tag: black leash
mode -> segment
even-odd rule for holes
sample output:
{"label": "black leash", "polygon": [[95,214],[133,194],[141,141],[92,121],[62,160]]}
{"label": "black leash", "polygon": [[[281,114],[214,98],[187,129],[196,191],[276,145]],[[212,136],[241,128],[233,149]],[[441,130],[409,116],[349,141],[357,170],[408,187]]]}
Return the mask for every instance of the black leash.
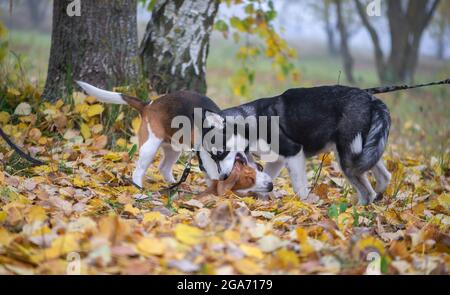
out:
{"label": "black leash", "polygon": [[18,153],[20,157],[24,158],[26,160],[32,164],[34,166],[46,165],[45,164],[45,163],[35,158],[34,158],[23,151],[14,143],[11,140],[4,132],[0,126],[0,135],[10,147],[14,149],[14,151]]}
{"label": "black leash", "polygon": [[[172,191],[179,187],[182,183],[186,182],[187,179],[190,174],[192,166],[192,160],[195,153],[195,149],[192,149],[189,155],[189,157],[187,161],[183,170],[182,176],[180,178],[177,182],[169,186],[170,187],[165,187],[158,191],[155,191],[155,193],[159,193],[168,191]],[[128,183],[133,185],[137,188],[143,192],[144,188],[134,183],[131,179],[125,178],[125,179]]]}
{"label": "black leash", "polygon": [[[37,159],[27,154],[14,143],[12,141],[4,132],[0,126],[0,135],[5,141],[14,151],[18,153],[18,155],[32,164],[32,166],[36,166],[47,165],[42,161]],[[195,153],[195,149],[192,149],[190,153],[189,157],[186,163],[181,177],[179,181],[166,188],[159,191],[170,191],[175,189],[179,187],[182,183],[186,182],[187,179],[191,171],[192,164],[192,160]],[[138,186],[131,181],[128,181],[140,189],[143,189]]]}
{"label": "black leash", "polygon": [[446,79],[446,80],[422,84],[414,85],[410,86],[405,84],[406,85],[385,86],[366,89],[363,90],[367,92],[370,94],[376,94],[385,93],[403,90],[419,88],[423,87],[439,85],[450,84],[450,79]]}
{"label": "black leash", "polygon": [[194,153],[195,155],[195,151],[193,148],[190,153],[189,157],[186,163],[181,177],[178,182],[177,182],[166,188],[163,188],[162,191],[173,190],[177,188],[183,183],[186,181],[191,171],[192,164],[192,160]]}

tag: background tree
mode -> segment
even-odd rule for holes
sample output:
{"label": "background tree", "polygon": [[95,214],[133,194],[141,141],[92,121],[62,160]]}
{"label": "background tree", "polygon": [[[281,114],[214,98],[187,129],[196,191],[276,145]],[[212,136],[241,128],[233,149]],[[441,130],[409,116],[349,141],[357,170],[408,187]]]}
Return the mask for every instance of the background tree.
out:
{"label": "background tree", "polygon": [[316,15],[320,18],[323,23],[323,26],[326,36],[328,53],[332,56],[336,56],[339,52],[339,47],[337,43],[337,35],[338,33],[336,29],[335,22],[335,15],[333,12],[333,0],[325,0],[319,1],[316,0],[312,1],[308,1],[310,6],[312,7]]}
{"label": "background tree", "polygon": [[355,81],[353,74],[354,60],[350,51],[349,44],[349,34],[346,20],[345,19],[343,9],[343,0],[333,0],[336,7],[337,25],[340,37],[340,52],[342,59],[345,74],[348,82],[353,84]]}
{"label": "background tree", "polygon": [[382,49],[379,36],[377,31],[371,23],[366,11],[366,7],[361,0],[354,0],[358,13],[372,40],[374,46],[376,65],[379,78],[381,82],[392,82],[405,81],[412,82],[417,65],[421,40],[424,32],[439,4],[441,0],[411,0],[407,1],[389,0],[382,2],[387,4],[387,17],[389,25],[391,48],[389,58],[385,60],[384,53]]}
{"label": "background tree", "polygon": [[140,53],[145,77],[149,80],[151,87],[158,93],[165,93],[185,89],[194,90],[201,93],[206,93],[207,86],[205,77],[206,63],[209,47],[209,39],[214,24],[214,20],[218,10],[219,0],[199,0],[195,1],[185,0],[155,0],[152,12],[152,16],[148,24],[141,46]]}
{"label": "background tree", "polygon": [[435,39],[436,43],[436,57],[441,60],[444,59],[444,56],[447,42],[450,40],[450,1],[443,1],[440,5],[432,22],[431,27],[431,36]]}
{"label": "background tree", "polygon": [[81,16],[74,16],[70,17],[67,13],[67,6],[74,1],[68,0],[54,0],[53,5],[53,19],[51,48],[47,78],[44,91],[43,98],[52,101],[72,92],[72,86],[75,79],[83,80],[103,88],[126,84],[137,81],[138,75],[137,28],[137,0],[113,0],[81,1]]}
{"label": "background tree", "polygon": [[44,21],[47,14],[48,7],[50,3],[50,1],[44,0],[45,1],[39,0],[27,0],[25,2],[28,8],[32,22],[35,26],[40,26],[43,21]]}

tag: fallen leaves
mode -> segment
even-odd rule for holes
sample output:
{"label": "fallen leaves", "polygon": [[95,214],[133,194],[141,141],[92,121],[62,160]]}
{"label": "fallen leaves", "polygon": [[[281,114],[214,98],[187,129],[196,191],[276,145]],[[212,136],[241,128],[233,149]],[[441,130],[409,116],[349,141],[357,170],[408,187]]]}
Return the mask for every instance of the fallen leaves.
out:
{"label": "fallen leaves", "polygon": [[181,242],[188,245],[195,245],[201,243],[204,234],[203,231],[195,227],[184,224],[177,224],[175,228],[175,237]]}
{"label": "fallen leaves", "polygon": [[[112,138],[100,121],[105,109],[92,98],[75,93],[75,108],[66,107],[61,100],[53,104],[44,104],[39,118],[23,104],[14,115],[0,111],[2,128],[30,151],[49,163],[45,165],[13,170],[9,161],[14,155],[2,143],[0,150],[0,262],[0,273],[47,274],[65,274],[72,257],[81,260],[80,272],[86,274],[178,274],[183,273],[206,274],[337,274],[352,273],[448,274],[450,267],[450,197],[448,154],[444,158],[426,157],[422,154],[406,155],[394,145],[386,157],[393,179],[382,201],[367,207],[353,206],[350,201],[353,193],[330,155],[323,162],[322,175],[307,200],[300,200],[294,195],[285,171],[275,182],[276,190],[271,198],[264,200],[248,195],[241,197],[230,193],[224,196],[197,196],[189,191],[204,191],[204,177],[194,171],[180,191],[169,193],[160,191],[166,184],[157,170],[159,155],[149,171],[144,190],[140,191],[124,179],[130,177],[134,168],[132,148],[133,144],[122,135]],[[137,132],[141,119],[133,118],[131,132]],[[173,167],[177,177],[182,171],[182,164]],[[125,118],[122,111],[113,124],[117,124]],[[310,162],[317,167],[321,161],[319,157]],[[114,149],[106,149],[111,142],[115,142]],[[314,169],[310,169],[309,178],[314,178]]]}
{"label": "fallen leaves", "polygon": [[152,238],[143,238],[137,243],[136,247],[138,252],[142,255],[146,257],[148,257],[154,255],[162,255],[166,249],[165,244],[158,239]]}

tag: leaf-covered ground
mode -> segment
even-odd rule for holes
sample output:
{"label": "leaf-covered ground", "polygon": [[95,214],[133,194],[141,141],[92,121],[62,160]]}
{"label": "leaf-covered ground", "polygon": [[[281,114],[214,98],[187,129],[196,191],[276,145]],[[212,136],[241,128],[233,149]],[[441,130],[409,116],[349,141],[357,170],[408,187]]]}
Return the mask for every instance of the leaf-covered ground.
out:
{"label": "leaf-covered ground", "polygon": [[[205,188],[202,175],[197,168],[177,192],[157,192],[166,186],[157,170],[159,157],[150,170],[144,192],[126,183],[134,168],[135,155],[132,144],[108,131],[101,123],[105,113],[104,106],[77,94],[74,109],[60,102],[54,105],[44,104],[32,109],[28,104],[19,104],[14,113],[0,112],[0,126],[18,143],[49,164],[32,168],[16,156],[4,142],[0,142],[0,274],[60,274],[80,272],[84,274],[359,274],[367,273],[408,274],[448,274],[450,269],[450,211],[449,158],[446,152],[441,157],[430,156],[417,149],[408,152],[392,138],[385,158],[393,179],[382,201],[366,207],[352,205],[353,192],[337,168],[332,155],[311,159],[308,166],[310,184],[317,183],[306,202],[299,201],[293,194],[285,171],[275,182],[275,191],[269,200],[259,200],[250,196],[239,197],[231,193],[221,197],[211,196],[199,197],[194,194]],[[118,114],[113,123],[125,130],[123,114]],[[175,175],[179,177],[183,169],[184,156],[175,167]],[[135,129],[139,122],[135,118],[132,125]]]}

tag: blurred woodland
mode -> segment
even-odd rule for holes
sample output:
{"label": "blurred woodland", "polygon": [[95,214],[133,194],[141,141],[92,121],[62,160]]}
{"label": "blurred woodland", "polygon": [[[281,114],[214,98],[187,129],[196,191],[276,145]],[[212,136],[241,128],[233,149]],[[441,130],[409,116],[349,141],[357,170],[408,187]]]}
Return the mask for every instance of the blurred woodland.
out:
{"label": "blurred woodland", "polygon": [[[450,77],[450,1],[436,0],[319,0],[79,0],[0,0],[0,128],[27,153],[43,161],[45,165],[31,166],[0,139],[0,274],[72,274],[73,265],[83,274],[331,274],[448,274],[450,270],[450,89],[447,85],[380,95],[391,111],[392,127],[384,159],[393,178],[382,201],[365,207],[352,204],[354,193],[339,170],[332,154],[323,154],[308,161],[308,180],[314,188],[307,201],[300,201],[292,190],[285,170],[275,182],[275,190],[269,200],[234,195],[197,197],[195,193],[206,186],[196,161],[189,179],[177,190],[166,193],[159,191],[167,185],[157,171],[158,159],[149,171],[145,190],[139,190],[125,181],[132,173],[137,152],[138,113],[125,106],[102,104],[81,92],[73,81],[79,80],[144,99],[152,99],[169,92],[186,89],[206,94],[224,108],[281,93],[289,88],[341,84],[364,88],[395,84],[410,84],[442,80]],[[174,170],[177,178],[181,176],[187,157],[182,155]]]}

